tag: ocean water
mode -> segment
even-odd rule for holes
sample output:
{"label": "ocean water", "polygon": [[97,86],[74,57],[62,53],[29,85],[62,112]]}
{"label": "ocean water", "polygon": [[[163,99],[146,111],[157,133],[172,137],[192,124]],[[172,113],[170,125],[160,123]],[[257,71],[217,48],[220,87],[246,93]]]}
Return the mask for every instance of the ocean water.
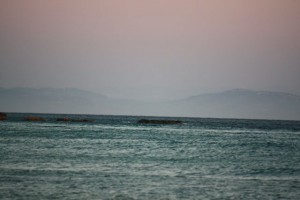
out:
{"label": "ocean water", "polygon": [[136,122],[143,117],[125,116],[70,115],[71,118],[84,118],[93,119],[94,123],[56,122],[56,118],[67,115],[36,115],[45,117],[48,121],[42,122],[27,122],[22,120],[27,114],[15,114],[9,113],[7,121],[0,121],[0,199],[155,199],[300,199],[300,121],[292,121],[244,120],[227,119],[181,118],[170,118],[182,120],[184,125],[141,125]]}

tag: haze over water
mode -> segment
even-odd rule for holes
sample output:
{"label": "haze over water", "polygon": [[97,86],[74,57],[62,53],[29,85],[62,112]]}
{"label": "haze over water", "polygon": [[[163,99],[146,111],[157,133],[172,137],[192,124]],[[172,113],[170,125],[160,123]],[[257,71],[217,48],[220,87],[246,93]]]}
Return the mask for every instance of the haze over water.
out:
{"label": "haze over water", "polygon": [[[0,122],[0,199],[213,199],[300,199],[300,121],[250,120],[247,118],[287,119],[298,120],[300,115],[300,39],[300,0],[90,0],[86,1],[78,0],[0,0],[0,112],[7,112],[8,118]],[[140,117],[124,115],[175,116],[176,120],[184,121],[182,125],[147,125],[137,124]],[[45,113],[84,113],[97,115],[68,115],[75,119],[87,119],[59,123],[56,118],[67,116],[54,114],[33,114],[28,112]],[[43,116],[46,122],[28,122],[23,119],[29,115]],[[247,119],[181,118],[176,116],[243,118]],[[146,117],[157,120],[170,118]],[[102,114],[115,114],[124,116],[111,116]]]}

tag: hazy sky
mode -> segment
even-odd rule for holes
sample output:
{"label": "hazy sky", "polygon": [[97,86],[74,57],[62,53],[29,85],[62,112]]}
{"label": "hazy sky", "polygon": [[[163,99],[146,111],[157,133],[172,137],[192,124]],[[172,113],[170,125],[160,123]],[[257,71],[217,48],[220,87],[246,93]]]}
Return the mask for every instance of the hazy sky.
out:
{"label": "hazy sky", "polygon": [[300,0],[294,0],[105,0],[0,0],[0,87],[75,87],[113,96],[146,99],[180,98],[186,96],[235,88],[282,91],[300,94]]}

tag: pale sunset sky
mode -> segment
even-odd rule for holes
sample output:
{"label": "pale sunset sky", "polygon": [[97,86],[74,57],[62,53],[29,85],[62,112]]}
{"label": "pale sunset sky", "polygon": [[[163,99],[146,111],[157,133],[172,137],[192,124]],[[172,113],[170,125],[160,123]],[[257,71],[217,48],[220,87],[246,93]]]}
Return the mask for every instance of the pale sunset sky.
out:
{"label": "pale sunset sky", "polygon": [[220,91],[235,88],[280,91],[300,94],[300,0],[294,0],[22,0],[0,0],[0,87],[8,88],[15,87],[26,87],[39,88],[44,87],[65,88],[69,87],[84,89],[114,97],[141,99],[167,99],[182,98],[203,93]]}

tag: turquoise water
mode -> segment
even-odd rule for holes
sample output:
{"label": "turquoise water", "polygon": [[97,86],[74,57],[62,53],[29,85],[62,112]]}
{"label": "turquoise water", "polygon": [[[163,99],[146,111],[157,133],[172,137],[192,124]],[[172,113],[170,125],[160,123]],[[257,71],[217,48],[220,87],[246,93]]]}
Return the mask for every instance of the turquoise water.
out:
{"label": "turquoise water", "polygon": [[66,115],[38,115],[47,118],[47,122],[26,122],[21,119],[28,114],[8,114],[9,120],[0,122],[0,199],[300,199],[300,121],[237,120],[227,119],[175,118],[183,121],[184,125],[142,125],[135,123],[143,117],[114,116],[70,116],[74,118],[87,118],[96,120],[92,123],[56,122],[56,118]]}

